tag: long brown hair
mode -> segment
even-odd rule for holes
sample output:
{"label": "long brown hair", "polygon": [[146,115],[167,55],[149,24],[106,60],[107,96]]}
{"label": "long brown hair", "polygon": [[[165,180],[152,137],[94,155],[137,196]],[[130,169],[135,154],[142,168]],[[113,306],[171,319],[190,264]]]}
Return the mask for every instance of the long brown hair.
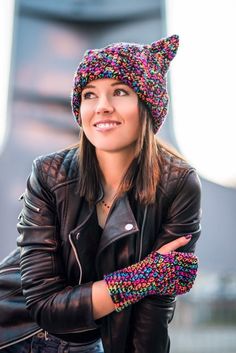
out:
{"label": "long brown hair", "polygon": [[[153,132],[152,125],[152,119],[151,114],[146,106],[139,100],[139,114],[141,125],[140,133],[136,145],[135,154],[134,158],[123,177],[116,195],[117,198],[134,187],[135,193],[135,198],[144,204],[152,204],[155,200],[157,187],[160,181],[163,163],[162,154],[163,149],[168,152],[181,158],[178,152],[158,141]],[[81,128],[78,155],[80,172],[79,191],[80,196],[85,197],[87,201],[91,204],[97,199],[101,182],[101,173],[95,151],[95,147],[90,142],[87,138],[82,129]]]}

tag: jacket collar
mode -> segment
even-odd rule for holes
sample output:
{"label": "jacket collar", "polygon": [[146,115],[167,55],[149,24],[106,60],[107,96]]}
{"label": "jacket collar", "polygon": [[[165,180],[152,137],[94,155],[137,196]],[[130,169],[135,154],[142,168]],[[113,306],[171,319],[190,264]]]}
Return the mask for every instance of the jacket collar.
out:
{"label": "jacket collar", "polygon": [[121,238],[139,231],[139,229],[130,205],[127,194],[125,194],[117,200],[114,204],[108,216],[100,241],[97,256],[99,256],[104,249],[112,243]]}
{"label": "jacket collar", "polygon": [[[137,224],[136,220],[130,205],[129,199],[127,193],[118,198],[114,203],[108,215],[106,223],[101,236],[97,252],[97,258],[100,256],[104,249],[108,247],[112,243],[123,237],[136,233],[138,234],[139,228]],[[86,237],[86,233],[85,229],[89,226],[91,226],[91,221],[93,217],[96,212],[96,204],[102,199],[104,194],[102,186],[101,185],[97,199],[92,208],[89,208],[87,202],[85,202],[81,216],[78,225],[70,232],[75,236],[79,234],[80,241],[84,241],[84,237]],[[97,218],[95,216],[94,220]]]}

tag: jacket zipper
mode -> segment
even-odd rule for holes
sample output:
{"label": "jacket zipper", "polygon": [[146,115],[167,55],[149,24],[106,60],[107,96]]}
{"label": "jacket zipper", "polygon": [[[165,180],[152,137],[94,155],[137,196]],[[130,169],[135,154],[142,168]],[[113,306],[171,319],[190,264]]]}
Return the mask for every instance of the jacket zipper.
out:
{"label": "jacket zipper", "polygon": [[2,274],[6,272],[12,272],[10,271],[20,270],[20,269],[19,265],[18,267],[12,267],[6,268],[2,270],[0,270],[0,274]]}
{"label": "jacket zipper", "polygon": [[25,203],[29,208],[30,208],[35,211],[38,212],[40,212],[40,208],[37,207],[30,202],[25,195],[25,193],[22,193],[18,200],[21,201],[23,198]]}
{"label": "jacket zipper", "polygon": [[[79,283],[80,284],[81,284],[82,278],[82,268],[79,258],[78,254],[71,238],[71,232],[69,235],[69,240],[72,247],[72,249],[74,253],[75,257],[79,267],[80,272]],[[76,236],[80,235],[79,234],[78,232]]]}
{"label": "jacket zipper", "polygon": [[18,201],[21,201],[24,197],[24,193],[22,193],[18,199]]}
{"label": "jacket zipper", "polygon": [[139,252],[138,263],[141,259],[142,253],[142,247],[143,239],[144,229],[146,221],[147,213],[147,204],[145,207],[143,219],[141,231],[140,238],[140,247]]}
{"label": "jacket zipper", "polygon": [[[77,263],[79,267],[80,273],[79,284],[81,284],[82,278],[82,268],[79,258],[78,253],[77,253],[75,245],[74,246],[71,236],[71,232],[69,235],[69,241],[72,247],[72,249],[74,253]],[[75,331],[78,333],[89,331],[95,330],[98,328],[92,328],[90,329],[81,330]],[[65,332],[64,330],[64,333],[71,333],[69,332]],[[79,234],[78,232],[76,236],[80,235]],[[55,332],[54,332],[55,334],[57,333]],[[58,334],[60,334],[59,332]]]}
{"label": "jacket zipper", "polygon": [[40,210],[40,208],[39,208],[34,205],[29,201],[28,200],[25,196],[24,198],[24,201],[28,207],[37,212],[41,211]]}
{"label": "jacket zipper", "polygon": [[[81,284],[82,278],[82,268],[77,251],[75,246],[73,242],[71,237],[72,235],[73,234],[69,233],[69,241],[70,243],[74,254],[78,265],[80,270],[80,273],[79,284]],[[93,212],[93,209],[88,215],[84,221],[83,221],[80,225],[81,228],[87,221],[90,217]],[[77,240],[80,234],[80,232],[77,232],[76,237]]]}

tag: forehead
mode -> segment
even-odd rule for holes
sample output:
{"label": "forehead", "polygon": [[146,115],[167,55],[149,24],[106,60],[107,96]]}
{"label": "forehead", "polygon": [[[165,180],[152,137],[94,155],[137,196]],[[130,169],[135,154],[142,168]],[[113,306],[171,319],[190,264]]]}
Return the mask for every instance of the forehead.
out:
{"label": "forehead", "polygon": [[91,88],[105,88],[112,87],[118,85],[124,85],[128,87],[130,87],[126,85],[126,84],[119,80],[110,78],[106,78],[102,79],[99,79],[91,81],[82,89]]}

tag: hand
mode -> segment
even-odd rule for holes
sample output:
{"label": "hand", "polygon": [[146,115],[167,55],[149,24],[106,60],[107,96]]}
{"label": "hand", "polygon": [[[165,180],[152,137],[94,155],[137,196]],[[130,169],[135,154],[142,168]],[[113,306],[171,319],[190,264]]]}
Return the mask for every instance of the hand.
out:
{"label": "hand", "polygon": [[197,274],[198,262],[197,257],[191,253],[176,252],[175,249],[186,244],[190,239],[182,237],[165,245],[159,249],[153,251],[141,261],[125,268],[104,276],[109,291],[116,311],[121,311],[126,307],[137,302],[148,295],[177,295],[187,293],[192,287]]}
{"label": "hand", "polygon": [[167,254],[171,252],[172,251],[174,251],[181,247],[186,245],[191,239],[192,237],[191,235],[187,235],[188,238],[185,237],[187,236],[183,236],[166,244],[162,246],[158,249],[158,253],[163,254]]}

